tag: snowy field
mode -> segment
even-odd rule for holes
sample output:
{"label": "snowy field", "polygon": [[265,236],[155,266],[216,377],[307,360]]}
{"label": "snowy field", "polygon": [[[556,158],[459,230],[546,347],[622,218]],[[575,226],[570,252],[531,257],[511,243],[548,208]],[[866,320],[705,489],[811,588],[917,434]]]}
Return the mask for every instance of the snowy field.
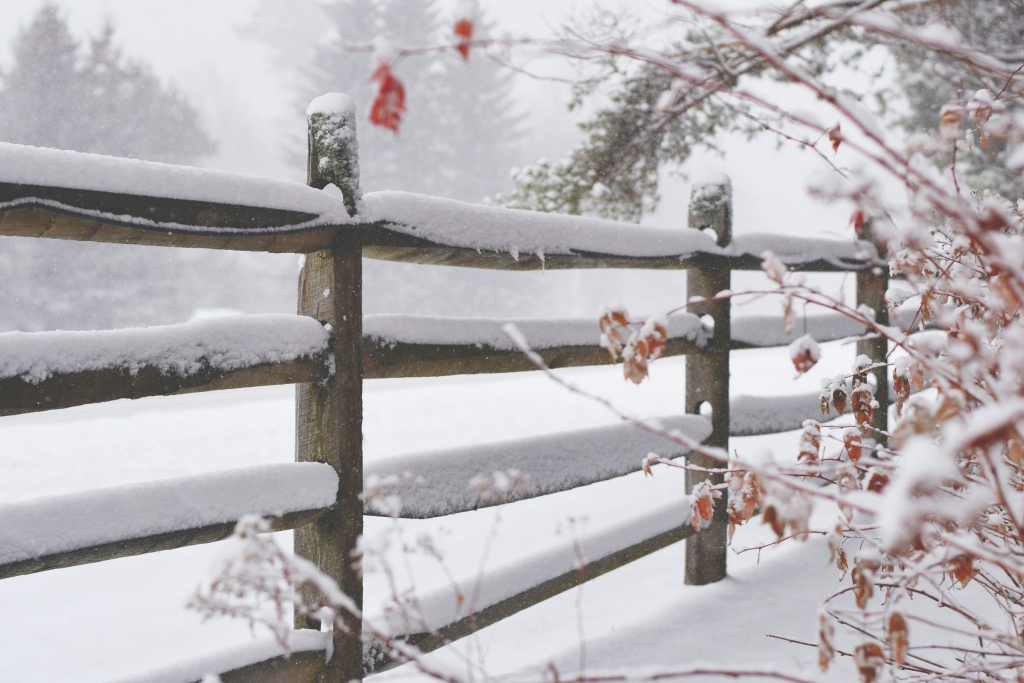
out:
{"label": "snowy field", "polygon": [[[820,541],[763,552],[731,556],[730,579],[710,587],[683,586],[683,543],[670,547],[530,609],[429,656],[431,661],[465,669],[468,662],[493,674],[538,677],[550,661],[563,672],[641,666],[672,667],[703,661],[812,666],[815,649],[769,639],[767,633],[813,642],[817,602],[836,579]],[[0,581],[0,681],[65,681],[176,680],[173,663],[252,643],[245,624],[218,620],[204,624],[183,606],[226,546],[216,543]],[[0,500],[5,501],[293,460],[293,388],[270,387],[100,405],[0,419]],[[605,410],[533,373],[418,380],[373,380],[365,386],[365,460],[611,424],[615,421]],[[683,514],[683,473],[659,467],[653,480],[638,473],[564,493],[434,520],[405,520],[397,525],[404,539],[429,533],[443,552],[447,568],[458,578],[470,580],[479,572],[529,566],[529,555],[571,547],[576,536],[587,553],[587,540],[607,529],[661,510]],[[622,381],[619,368],[582,368],[559,371],[585,389],[607,396],[638,418],[680,413],[685,360],[677,357],[656,363],[652,380],[637,388]],[[853,358],[852,346],[824,344],[822,362],[809,375],[795,381],[784,348],[733,352],[732,392],[758,395],[794,394],[817,390],[819,378],[846,370]],[[780,457],[796,452],[796,434],[732,439],[731,448],[772,448]],[[445,581],[435,562],[415,555],[410,559],[419,592],[428,593]],[[380,575],[369,575],[366,582],[366,611],[373,614],[387,594]],[[366,532],[371,544],[397,533],[391,520],[367,517]],[[755,545],[768,537],[757,521],[737,535],[736,547]],[[407,678],[411,673],[398,668],[380,679]],[[280,533],[277,540],[290,545],[290,533]],[[482,553],[493,534],[489,555]]]}

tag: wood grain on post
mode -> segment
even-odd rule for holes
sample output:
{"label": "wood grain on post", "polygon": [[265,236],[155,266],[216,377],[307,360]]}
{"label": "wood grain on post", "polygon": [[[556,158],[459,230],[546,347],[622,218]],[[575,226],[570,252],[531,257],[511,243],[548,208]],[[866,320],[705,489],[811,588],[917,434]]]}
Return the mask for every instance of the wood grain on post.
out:
{"label": "wood grain on post", "polygon": [[[340,479],[336,505],[313,524],[295,531],[295,553],[308,559],[337,582],[343,591],[362,609],[362,580],[353,566],[355,548],[362,531],[362,338],[362,269],[360,236],[354,231],[340,231],[330,248],[308,254],[300,275],[298,312],[330,325],[333,330],[334,373],[323,382],[296,385],[296,460],[323,462],[335,468]],[[354,103],[347,95],[331,94],[314,100],[308,111],[308,185],[322,189],[331,183],[340,190],[350,214],[354,214],[360,197]],[[333,655],[321,679],[327,683],[341,683],[362,678],[361,620],[345,619],[348,633],[335,629]],[[297,613],[297,628],[320,628],[318,621]]]}
{"label": "wood grain on post", "polygon": [[[874,269],[856,272],[856,300],[858,306],[865,305],[875,311],[875,320],[882,325],[890,325],[889,312],[886,302],[885,294],[888,288],[889,274],[887,266],[876,266]],[[875,430],[888,431],[888,416],[890,401],[887,389],[889,383],[887,367],[879,367],[870,372],[876,378],[875,391],[875,399],[878,405],[872,417],[871,426]],[[865,355],[875,362],[885,362],[888,355],[888,342],[884,337],[856,342],[856,351],[857,355]],[[870,222],[865,222],[861,238],[876,243]],[[879,257],[884,260],[888,258],[884,245],[875,243],[879,248]],[[876,439],[883,444],[886,439],[876,433]]]}
{"label": "wood grain on post", "polygon": [[[686,413],[699,414],[703,403],[708,403],[712,410],[712,435],[703,443],[728,450],[730,416],[729,399],[731,320],[731,304],[728,300],[690,306],[688,310],[697,315],[709,315],[714,321],[714,339],[711,350],[704,354],[686,356]],[[725,496],[716,502],[714,515],[709,526],[686,540],[685,583],[693,585],[703,585],[722,580],[726,574],[727,529],[728,519],[726,500]],[[689,227],[695,229],[713,229],[718,246],[727,247],[732,238],[731,185],[727,177],[720,182],[694,186],[689,209]],[[731,272],[727,264],[713,266],[691,267],[687,274],[687,296],[713,297],[719,292],[730,288]],[[715,485],[723,482],[723,476],[687,471],[687,490],[709,477]],[[688,459],[690,464],[706,468],[723,468],[724,464],[693,453]]]}

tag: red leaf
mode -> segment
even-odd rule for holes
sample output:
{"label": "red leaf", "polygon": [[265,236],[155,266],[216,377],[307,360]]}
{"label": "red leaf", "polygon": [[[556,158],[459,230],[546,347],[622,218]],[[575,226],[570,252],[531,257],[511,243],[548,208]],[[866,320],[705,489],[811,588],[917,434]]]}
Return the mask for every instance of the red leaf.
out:
{"label": "red leaf", "polygon": [[690,503],[692,516],[691,523],[696,532],[700,532],[706,522],[710,522],[713,516],[715,505],[714,500],[722,497],[720,491],[713,489],[710,481],[706,480],[695,485],[692,490]]}
{"label": "red leaf", "polygon": [[865,490],[876,493],[882,493],[890,481],[890,477],[886,474],[874,468],[870,468],[867,475],[864,480],[864,486]]}
{"label": "red leaf", "polygon": [[389,63],[381,61],[369,80],[378,82],[378,91],[370,111],[370,121],[374,124],[388,129],[397,133],[400,125],[402,114],[406,111],[404,86],[392,71]]}
{"label": "red leaf", "polygon": [[853,215],[851,221],[857,235],[861,234],[865,220],[865,215],[863,211],[857,210]]}
{"label": "red leaf", "polygon": [[855,419],[858,424],[869,424],[874,414],[874,409],[877,404],[874,399],[870,385],[865,383],[854,389],[852,396],[852,409]]}
{"label": "red leaf", "polygon": [[848,396],[844,387],[840,386],[840,387],[833,389],[831,401],[840,416],[846,411]]}
{"label": "red leaf", "polygon": [[463,58],[468,61],[471,42],[474,36],[475,24],[479,13],[477,0],[461,0],[456,7],[454,27],[453,31],[456,39],[456,48]]}
{"label": "red leaf", "polygon": [[805,420],[803,424],[803,431],[799,440],[799,448],[798,461],[805,464],[813,464],[818,462],[821,445],[821,435],[820,424],[813,420]]}
{"label": "red leaf", "polygon": [[664,323],[656,318],[650,318],[641,329],[630,338],[622,352],[624,377],[637,384],[641,383],[648,375],[649,361],[656,360],[662,356],[665,351],[668,333]]}
{"label": "red leaf", "polygon": [[458,39],[456,48],[463,58],[468,61],[470,48],[474,30],[474,25],[472,21],[467,19],[461,19],[454,24],[454,34]]}
{"label": "red leaf", "polygon": [[848,429],[843,432],[844,447],[846,448],[849,459],[853,462],[859,461],[862,453],[862,443],[861,436],[856,429]]}
{"label": "red leaf", "polygon": [[861,610],[865,610],[870,599],[874,594],[874,588],[873,584],[874,572],[877,568],[877,564],[872,557],[858,557],[855,562],[851,575],[856,603]]}
{"label": "red leaf", "polygon": [[821,355],[819,346],[813,338],[809,335],[804,335],[793,342],[789,345],[788,349],[790,357],[798,374],[803,374],[810,370],[820,359]]}
{"label": "red leaf", "polygon": [[842,141],[842,136],[839,123],[836,126],[828,130],[828,136],[834,152],[837,152]]}

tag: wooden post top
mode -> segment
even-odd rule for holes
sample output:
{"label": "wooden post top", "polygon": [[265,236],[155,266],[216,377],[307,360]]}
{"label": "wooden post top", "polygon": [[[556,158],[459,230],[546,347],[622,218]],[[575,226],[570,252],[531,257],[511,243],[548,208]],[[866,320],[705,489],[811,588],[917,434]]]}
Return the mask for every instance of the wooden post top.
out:
{"label": "wooden post top", "polygon": [[725,248],[732,240],[732,190],[730,177],[721,175],[714,178],[693,183],[688,215],[688,228],[702,230],[710,228],[715,232],[717,246]]}
{"label": "wooden post top", "polygon": [[333,185],[341,191],[349,214],[354,216],[362,196],[359,183],[358,143],[356,129],[356,108],[352,97],[339,93],[329,93],[313,99],[307,109],[308,137],[307,185],[320,189]]}

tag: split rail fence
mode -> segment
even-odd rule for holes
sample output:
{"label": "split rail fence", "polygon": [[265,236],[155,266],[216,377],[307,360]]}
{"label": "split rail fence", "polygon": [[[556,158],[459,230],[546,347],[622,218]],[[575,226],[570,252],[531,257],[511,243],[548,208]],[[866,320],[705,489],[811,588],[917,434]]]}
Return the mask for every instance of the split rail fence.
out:
{"label": "split rail fence", "polygon": [[[295,550],[331,576],[360,605],[363,587],[350,556],[363,529],[363,476],[412,472],[426,478],[427,486],[405,492],[403,516],[428,517],[484,506],[465,486],[472,475],[514,468],[530,473],[530,466],[556,452],[565,465],[558,477],[537,476],[531,495],[549,494],[636,471],[641,457],[652,450],[671,458],[686,454],[628,425],[554,435],[499,447],[480,445],[364,470],[362,454],[362,384],[364,379],[527,371],[535,368],[501,333],[502,320],[362,315],[362,257],[447,266],[518,270],[585,268],[687,269],[687,296],[710,297],[729,288],[732,270],[759,270],[763,251],[771,250],[793,270],[856,272],[858,299],[886,322],[887,270],[871,244],[762,235],[732,238],[729,181],[695,188],[687,229],[663,230],[590,219],[484,207],[404,193],[360,193],[354,108],[347,96],[329,95],[315,100],[309,111],[308,187],[232,174],[20,146],[0,144],[0,231],[2,235],[167,246],[306,254],[299,284],[298,315],[227,318],[140,330],[0,334],[0,416],[123,399],[275,384],[297,384],[295,462],[0,506],[0,579],[227,538],[242,514],[272,516],[274,529],[295,529]],[[730,350],[784,345],[793,340],[778,317],[732,319],[729,300],[702,303],[671,321],[667,355],[686,355],[685,414],[667,423],[711,445],[727,448],[729,435],[765,434],[795,429],[817,412],[817,395],[777,398],[729,397]],[[470,615],[454,613],[420,632],[394,634],[426,652],[682,539],[687,539],[685,580],[693,585],[714,582],[726,576],[726,506],[719,505],[710,527],[696,535],[684,519],[646,526],[589,563],[582,574],[571,564],[534,585],[508,585]],[[359,641],[340,633],[312,639],[288,659],[278,657],[219,672],[226,683],[237,681],[348,681],[394,665],[383,650],[368,657]],[[607,364],[594,321],[520,321],[524,334],[551,368]],[[839,315],[809,318],[810,332],[821,342],[864,333]],[[858,341],[858,352],[881,358],[885,341]],[[889,392],[879,391],[876,427],[885,427]],[[431,467],[441,463],[449,483],[430,481]],[[324,638],[332,637],[334,654],[325,665]],[[320,631],[313,619],[300,619],[297,628]],[[718,464],[693,455],[693,463],[714,469]],[[877,387],[888,387],[884,371],[877,370]],[[711,407],[710,423],[700,416],[703,403]],[[690,471],[688,486],[707,475]]]}

